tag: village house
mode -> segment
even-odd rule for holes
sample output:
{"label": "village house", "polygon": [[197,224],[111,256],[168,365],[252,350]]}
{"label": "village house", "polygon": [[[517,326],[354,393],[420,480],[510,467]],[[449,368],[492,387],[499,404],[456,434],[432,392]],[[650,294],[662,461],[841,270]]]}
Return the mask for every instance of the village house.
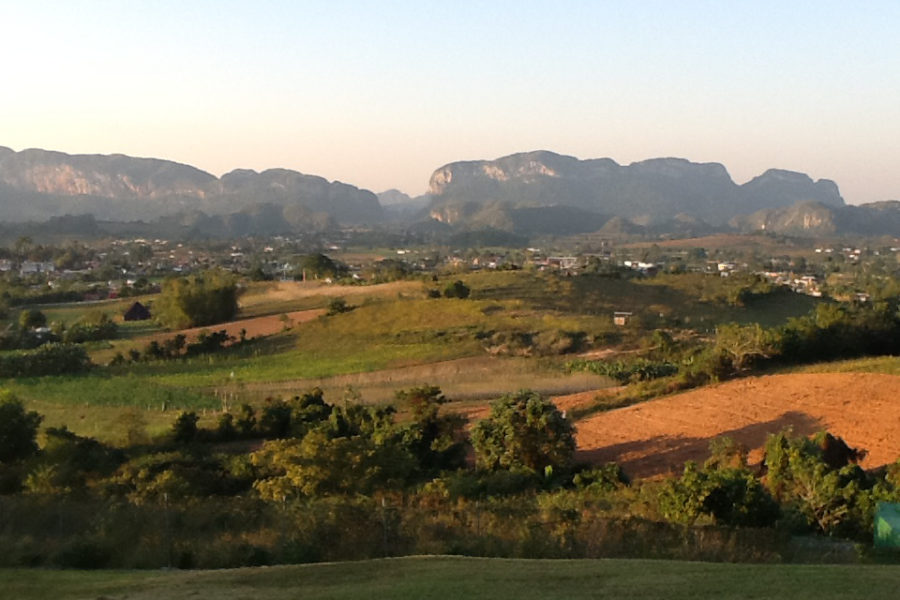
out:
{"label": "village house", "polygon": [[633,316],[633,312],[619,311],[615,311],[613,317],[613,321],[616,326],[627,326]]}

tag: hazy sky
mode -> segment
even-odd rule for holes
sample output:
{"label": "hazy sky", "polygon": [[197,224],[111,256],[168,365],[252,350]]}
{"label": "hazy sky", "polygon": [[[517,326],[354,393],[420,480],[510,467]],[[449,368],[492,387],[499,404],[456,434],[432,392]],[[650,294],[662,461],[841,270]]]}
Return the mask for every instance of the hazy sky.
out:
{"label": "hazy sky", "polygon": [[286,167],[380,191],[394,186],[413,195],[424,192],[432,170],[454,160],[494,158],[514,152],[545,149],[584,158],[610,157],[623,164],[663,155],[724,164],[739,184],[773,166],[836,180],[848,203],[900,198],[900,1],[871,2],[603,1],[343,1],[304,2],[0,0],[0,144],[19,150],[36,147],[74,153],[120,153],[178,160],[219,175],[234,168]]}

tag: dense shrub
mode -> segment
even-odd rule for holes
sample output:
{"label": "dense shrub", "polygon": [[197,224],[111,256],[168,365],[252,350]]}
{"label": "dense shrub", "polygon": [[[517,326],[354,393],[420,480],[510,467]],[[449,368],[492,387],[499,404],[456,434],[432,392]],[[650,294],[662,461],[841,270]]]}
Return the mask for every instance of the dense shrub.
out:
{"label": "dense shrub", "polygon": [[0,354],[0,377],[35,377],[51,375],[72,374],[85,372],[90,368],[91,362],[84,348],[80,345],[51,343],[39,347],[33,350],[14,351]]}
{"label": "dense shrub", "polygon": [[161,295],[155,303],[155,313],[160,322],[169,327],[179,329],[225,322],[231,320],[237,312],[237,285],[233,275],[219,271],[207,271],[194,276],[167,279],[162,285]]}
{"label": "dense shrub", "polygon": [[37,453],[36,433],[43,418],[37,413],[32,411],[26,411],[21,401],[13,394],[5,390],[0,392],[0,464],[13,462],[27,458]]}
{"label": "dense shrub", "polygon": [[679,372],[679,366],[675,363],[664,361],[654,361],[644,358],[638,358],[627,360],[603,361],[577,359],[566,363],[566,368],[571,371],[584,371],[609,377],[621,383],[630,383],[655,379],[670,376]]}
{"label": "dense shrub", "polygon": [[574,428],[552,402],[529,390],[524,390],[514,394],[509,394],[492,403],[489,417],[478,422],[471,432],[471,441],[475,450],[477,466],[487,469],[511,469],[522,468],[541,473],[550,468],[566,467],[571,464],[575,449]]}

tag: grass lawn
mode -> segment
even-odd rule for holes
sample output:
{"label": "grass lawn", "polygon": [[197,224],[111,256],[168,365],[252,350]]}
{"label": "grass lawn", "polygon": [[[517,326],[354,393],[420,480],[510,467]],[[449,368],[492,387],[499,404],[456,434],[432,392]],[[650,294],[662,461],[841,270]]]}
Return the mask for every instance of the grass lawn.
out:
{"label": "grass lawn", "polygon": [[89,572],[37,570],[0,570],[0,585],[6,597],[22,600],[53,598],[57,600],[80,599],[218,598],[224,600],[243,598],[290,599],[343,598],[478,599],[514,598],[518,600],[555,598],[718,599],[785,598],[802,600],[894,598],[900,585],[900,567],[845,565],[767,565],[638,560],[520,560],[450,557],[415,557],[354,562],[210,571],[177,571]]}

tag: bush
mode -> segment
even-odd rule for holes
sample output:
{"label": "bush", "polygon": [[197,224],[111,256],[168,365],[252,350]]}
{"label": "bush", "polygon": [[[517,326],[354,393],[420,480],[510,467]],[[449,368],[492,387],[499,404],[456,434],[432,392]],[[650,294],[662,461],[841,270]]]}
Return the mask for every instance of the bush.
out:
{"label": "bush", "polygon": [[449,284],[444,288],[443,293],[444,297],[449,298],[455,298],[464,299],[469,297],[470,293],[470,289],[460,280],[457,280],[450,284]]}
{"label": "bush", "polygon": [[91,366],[90,360],[84,348],[80,345],[52,343],[43,345],[34,350],[16,351],[0,354],[0,377],[37,377],[49,375],[76,374],[87,371]]}
{"label": "bush", "polygon": [[515,394],[509,394],[492,403],[490,416],[476,424],[472,431],[471,440],[476,456],[476,462],[479,467],[492,470],[502,468],[507,469],[524,468],[540,473],[553,468],[565,467],[571,464],[575,449],[574,428],[551,401],[545,399],[539,394],[526,389]]}
{"label": "bush", "polygon": [[209,271],[194,276],[167,279],[163,284],[160,298],[155,303],[157,319],[166,326],[177,329],[214,324],[231,320],[237,312],[237,283],[230,274],[219,271]]}
{"label": "bush", "polygon": [[605,361],[594,361],[579,359],[567,362],[565,367],[570,371],[584,371],[609,377],[623,384],[656,379],[673,375],[679,372],[679,365],[665,361],[653,361],[643,358],[627,360]]}
{"label": "bush", "polygon": [[193,412],[182,412],[177,418],[173,425],[172,434],[174,441],[180,443],[188,443],[193,441],[197,438],[198,430],[197,424],[200,418]]}
{"label": "bush", "polygon": [[34,455],[38,449],[36,438],[38,428],[43,418],[38,413],[31,411],[26,412],[23,404],[14,394],[3,390],[0,394],[0,464],[18,461]]}
{"label": "bush", "polygon": [[327,316],[332,316],[343,313],[348,312],[353,310],[353,307],[348,305],[344,298],[334,298],[329,302],[327,312]]}

